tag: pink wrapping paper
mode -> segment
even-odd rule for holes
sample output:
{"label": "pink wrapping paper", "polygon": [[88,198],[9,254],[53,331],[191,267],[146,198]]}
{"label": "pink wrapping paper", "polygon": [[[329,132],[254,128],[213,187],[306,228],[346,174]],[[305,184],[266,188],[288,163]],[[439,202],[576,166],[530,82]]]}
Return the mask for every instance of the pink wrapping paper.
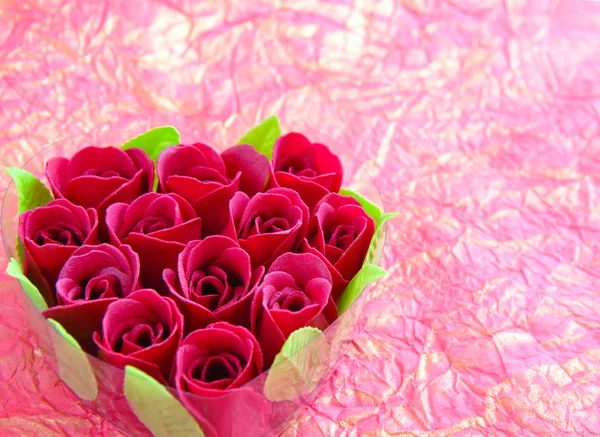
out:
{"label": "pink wrapping paper", "polygon": [[[340,344],[341,358],[308,407],[291,421],[283,436],[399,435],[454,436],[488,435],[513,436],[600,435],[600,299],[598,292],[600,241],[599,195],[600,151],[597,112],[599,94],[600,3],[592,1],[339,1],[217,2],[57,1],[3,3],[0,18],[0,154],[3,166],[20,166],[39,149],[57,140],[98,128],[139,131],[168,123],[218,144],[232,144],[246,129],[268,114],[278,113],[286,129],[305,125],[346,144],[374,177],[386,207],[403,215],[390,223],[382,265],[391,274],[367,294],[351,339]],[[40,341],[26,325],[28,305],[14,280],[0,276],[0,426],[3,435],[124,436],[118,428],[77,401],[40,354]]]}

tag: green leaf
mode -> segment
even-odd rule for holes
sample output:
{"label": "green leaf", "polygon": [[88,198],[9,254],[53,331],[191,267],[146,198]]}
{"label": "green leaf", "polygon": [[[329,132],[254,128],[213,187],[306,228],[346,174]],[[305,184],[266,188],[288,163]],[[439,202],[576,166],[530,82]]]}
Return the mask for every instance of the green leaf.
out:
{"label": "green leaf", "polygon": [[132,366],[125,366],[124,393],[131,408],[138,418],[156,437],[203,437],[204,434],[199,425],[184,406],[168,391],[166,387],[142,371]]}
{"label": "green leaf", "polygon": [[23,265],[24,261],[24,248],[21,240],[20,237],[17,236],[16,251],[17,249],[17,258],[20,265]]}
{"label": "green leaf", "polygon": [[273,366],[284,360],[292,357],[320,335],[322,334],[322,331],[313,327],[303,327],[293,332],[287,339],[278,355],[274,358]]}
{"label": "green leaf", "polygon": [[37,288],[23,273],[19,264],[14,258],[10,258],[6,271],[7,274],[19,281],[23,289],[28,297],[40,313],[41,312],[49,307]]}
{"label": "green leaf", "polygon": [[388,220],[395,217],[400,215],[396,213],[384,213],[379,207],[369,200],[360,194],[346,188],[341,188],[340,193],[341,195],[354,197],[361,205],[365,210],[369,216],[373,218],[376,228],[380,227]]}
{"label": "green leaf", "polygon": [[252,145],[260,153],[266,155],[270,160],[272,157],[274,144],[278,137],[280,137],[282,133],[278,117],[274,115],[268,117],[256,126],[252,128],[239,140],[237,144],[245,144]]}
{"label": "green leaf", "polygon": [[6,168],[6,170],[12,178],[14,182],[18,198],[18,210],[19,214],[37,207],[46,205],[48,203],[53,200],[53,198],[49,191],[43,183],[32,174],[25,170],[13,167],[11,168]]}
{"label": "green leaf", "polygon": [[[274,401],[293,400],[310,390],[314,389],[325,368],[325,355],[329,350],[329,344],[324,337],[318,338],[323,334],[319,329],[312,327],[305,327],[292,332],[275,358],[265,381],[264,392],[269,400]],[[309,348],[305,350],[306,346],[315,341]]]}
{"label": "green leaf", "polygon": [[159,154],[167,147],[180,144],[180,136],[178,131],[173,127],[169,126],[165,126],[152,129],[128,141],[122,146],[122,150],[126,150],[132,148],[138,148],[143,150],[154,162],[156,164]]}
{"label": "green leaf", "polygon": [[86,354],[78,343],[65,329],[60,323],[52,319],[46,319],[59,335],[52,338],[59,368],[59,376],[73,391],[76,395],[85,400],[95,400],[98,394],[98,385],[92,368]]}
{"label": "green leaf", "polygon": [[338,314],[342,314],[358,297],[367,285],[376,281],[386,275],[386,271],[380,267],[372,264],[365,264],[361,269],[354,277],[344,291],[339,300],[337,306],[338,310]]}

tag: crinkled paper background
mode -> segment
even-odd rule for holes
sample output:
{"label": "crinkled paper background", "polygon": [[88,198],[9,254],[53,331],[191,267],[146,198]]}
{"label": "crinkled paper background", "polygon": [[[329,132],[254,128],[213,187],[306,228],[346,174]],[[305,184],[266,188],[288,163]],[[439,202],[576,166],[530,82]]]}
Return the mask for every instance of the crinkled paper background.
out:
{"label": "crinkled paper background", "polygon": [[[361,320],[331,378],[322,385],[313,404],[293,421],[283,436],[600,436],[600,3],[594,1],[496,0],[263,0],[143,1],[139,0],[33,1],[2,0],[0,6],[0,157],[2,165],[20,166],[39,149],[59,139],[98,128],[141,130],[166,123],[219,144],[231,142],[266,115],[278,113],[287,128],[306,125],[335,138],[352,150],[375,178],[387,208],[403,215],[390,225],[383,265],[391,274],[382,284],[370,291]],[[24,300],[15,281],[0,276],[0,425],[2,436],[124,436],[120,431],[84,408],[48,368],[36,349],[36,337],[23,323]]]}

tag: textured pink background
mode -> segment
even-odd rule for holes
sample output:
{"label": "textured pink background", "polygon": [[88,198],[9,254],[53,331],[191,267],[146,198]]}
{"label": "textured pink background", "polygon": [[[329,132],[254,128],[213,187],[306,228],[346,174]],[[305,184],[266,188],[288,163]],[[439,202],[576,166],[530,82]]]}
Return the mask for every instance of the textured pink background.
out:
{"label": "textured pink background", "polygon": [[[304,124],[332,136],[355,152],[384,192],[385,207],[403,215],[390,225],[383,263],[390,277],[371,291],[353,340],[344,345],[344,357],[311,406],[292,423],[284,436],[600,436],[600,4],[592,1],[458,0],[199,1],[4,1],[0,3],[0,158],[3,165],[18,166],[48,143],[98,127],[139,131],[167,123],[217,143],[229,143],[266,115],[278,113],[287,128]],[[48,369],[36,350],[36,337],[23,325],[23,299],[15,282],[0,276],[0,425],[2,436],[123,436],[118,430],[85,409]]]}

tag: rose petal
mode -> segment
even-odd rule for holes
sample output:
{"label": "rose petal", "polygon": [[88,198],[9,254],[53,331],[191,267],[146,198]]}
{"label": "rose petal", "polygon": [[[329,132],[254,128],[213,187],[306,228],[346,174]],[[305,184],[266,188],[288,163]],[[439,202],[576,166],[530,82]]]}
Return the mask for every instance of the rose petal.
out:
{"label": "rose petal", "polygon": [[275,171],[285,171],[289,170],[285,166],[285,161],[287,157],[296,156],[304,157],[311,168],[314,163],[314,150],[310,141],[303,134],[292,132],[278,138],[274,145],[273,154],[273,166]]}
{"label": "rose petal", "polygon": [[[124,239],[123,243],[131,246],[134,251],[139,255],[140,263],[140,275],[142,284],[146,287],[155,289],[162,293],[166,293],[166,288],[162,278],[162,271],[166,268],[176,268],[179,254],[185,249],[185,244],[172,241],[165,241],[141,234],[133,233]],[[194,231],[199,236],[199,229],[200,223],[195,223],[198,225]],[[189,222],[193,227],[194,223]]]}
{"label": "rose petal", "polygon": [[325,264],[319,260],[319,258],[311,254],[306,253],[300,254],[286,253],[275,260],[271,266],[268,272],[284,272],[290,274],[294,279],[297,285],[301,289],[305,289],[309,281],[315,278],[323,278],[330,282],[332,281],[331,275]]}
{"label": "rose petal", "polygon": [[239,176],[228,185],[222,186],[193,203],[194,208],[199,217],[203,219],[203,236],[218,235],[226,229],[230,219],[229,202],[238,190],[239,184]]}
{"label": "rose petal", "polygon": [[310,211],[313,211],[315,206],[325,195],[329,194],[329,191],[321,185],[314,181],[301,178],[289,173],[277,172],[275,175],[274,180],[277,186],[289,188],[297,192],[308,207]]}
{"label": "rose petal", "polygon": [[222,235],[231,238],[237,241],[237,233],[236,229],[238,228],[244,211],[249,200],[249,197],[243,192],[237,191],[229,202],[229,215],[226,225],[219,235]]}
{"label": "rose petal", "polygon": [[223,184],[219,182],[209,181],[199,181],[198,179],[185,175],[172,175],[166,182],[166,188],[168,193],[175,193],[181,196],[192,204],[200,200],[204,197],[221,188]]}
{"label": "rose petal", "polygon": [[42,313],[44,317],[53,319],[60,323],[77,341],[85,351],[95,356],[98,348],[92,338],[93,332],[101,330],[103,316],[111,303],[117,300],[117,298],[112,298],[93,301],[79,301],[67,306],[57,306],[46,309]]}
{"label": "rose petal", "polygon": [[82,149],[73,155],[69,162],[67,169],[67,175],[68,179],[72,179],[84,175],[91,169],[97,169],[103,171],[114,171],[121,177],[127,179],[131,179],[137,171],[136,167],[129,156],[123,151],[114,147],[104,147],[90,146]]}
{"label": "rose petal", "polygon": [[141,194],[146,192],[144,182],[146,178],[144,170],[139,170],[132,179],[121,185],[118,189],[108,196],[104,200],[97,208],[99,217],[103,218],[107,207],[114,203],[130,203]]}
{"label": "rose petal", "polygon": [[340,273],[328,260],[323,254],[308,244],[307,240],[303,241],[299,252],[311,254],[317,256],[327,267],[332,279],[332,297],[336,303],[350,281],[345,279]]}
{"label": "rose petal", "polygon": [[128,205],[124,203],[116,203],[108,207],[106,211],[105,220],[107,227],[110,244],[117,246],[120,244],[120,238],[124,237],[125,232],[122,230],[124,226],[125,214],[128,208]]}
{"label": "rose petal", "polygon": [[120,187],[129,181],[122,177],[116,177],[104,178],[96,176],[79,176],[68,181],[65,188],[65,197],[75,204],[88,208],[98,208],[105,200],[109,196],[113,193]]}
{"label": "rose petal", "polygon": [[[128,364],[143,362],[151,365],[150,370],[157,366],[162,376],[162,380],[167,380],[170,375],[172,362],[183,335],[183,317],[172,299],[161,297],[155,290],[145,289],[136,291],[124,299],[117,300],[108,307],[102,323],[102,336],[97,335],[93,338],[99,349],[100,357],[115,365],[122,367]],[[156,338],[155,342],[145,347],[135,347],[128,345],[125,337],[137,328],[148,329],[149,326],[155,327],[160,326],[162,330],[155,332],[158,336],[162,331],[162,337]],[[123,345],[121,349],[116,350],[116,346],[121,341]]]}
{"label": "rose petal", "polygon": [[326,188],[331,192],[338,192],[341,188],[343,176],[343,166],[338,156],[332,152],[327,146],[315,142],[313,145],[317,156],[316,163],[316,170],[319,176],[315,178],[315,181]]}
{"label": "rose petal", "polygon": [[197,143],[192,145],[182,145],[175,147],[170,147],[166,149],[159,155],[157,169],[159,177],[159,184],[161,192],[165,192],[167,187],[165,185],[168,179],[174,175],[185,175],[187,169],[197,167],[205,167],[214,169],[222,175],[226,174],[224,163],[218,154],[210,147],[201,143]]}
{"label": "rose petal", "polygon": [[238,145],[224,151],[221,155],[226,167],[228,177],[233,180],[239,172],[241,173],[239,189],[252,198],[256,193],[263,191],[269,174],[270,165],[267,157],[257,152],[253,146],[247,145]]}
{"label": "rose petal", "polygon": [[184,331],[187,334],[198,329],[204,328],[210,324],[218,320],[210,310],[184,297],[182,293],[181,288],[177,280],[177,274],[172,269],[165,269],[163,272],[163,279],[168,289],[170,297],[174,300],[183,316],[184,320]]}
{"label": "rose petal", "polygon": [[66,190],[66,185],[68,180],[67,175],[67,169],[69,162],[68,158],[60,157],[49,158],[46,164],[46,176],[55,198],[63,198],[64,196],[63,192]]}
{"label": "rose petal", "polygon": [[[159,366],[156,364],[133,356],[129,356],[120,354],[100,346],[98,349],[98,357],[102,360],[115,367],[122,369],[128,365],[133,366],[141,370],[158,381],[162,384],[167,385],[169,379],[164,377]],[[98,333],[94,332],[93,336],[95,343],[100,344],[101,340]]]}
{"label": "rose petal", "polygon": [[264,369],[270,368],[277,353],[279,353],[284,343],[286,338],[268,310],[267,312],[262,303],[264,299],[263,292],[263,288],[258,288],[253,299],[251,316],[252,324],[252,331],[255,335],[260,345],[262,351],[264,362]]}
{"label": "rose petal", "polygon": [[155,172],[154,163],[144,151],[140,149],[136,148],[126,149],[125,152],[135,165],[137,169],[142,170],[143,174],[143,178],[142,182],[143,190],[142,192],[151,192],[154,188]]}

